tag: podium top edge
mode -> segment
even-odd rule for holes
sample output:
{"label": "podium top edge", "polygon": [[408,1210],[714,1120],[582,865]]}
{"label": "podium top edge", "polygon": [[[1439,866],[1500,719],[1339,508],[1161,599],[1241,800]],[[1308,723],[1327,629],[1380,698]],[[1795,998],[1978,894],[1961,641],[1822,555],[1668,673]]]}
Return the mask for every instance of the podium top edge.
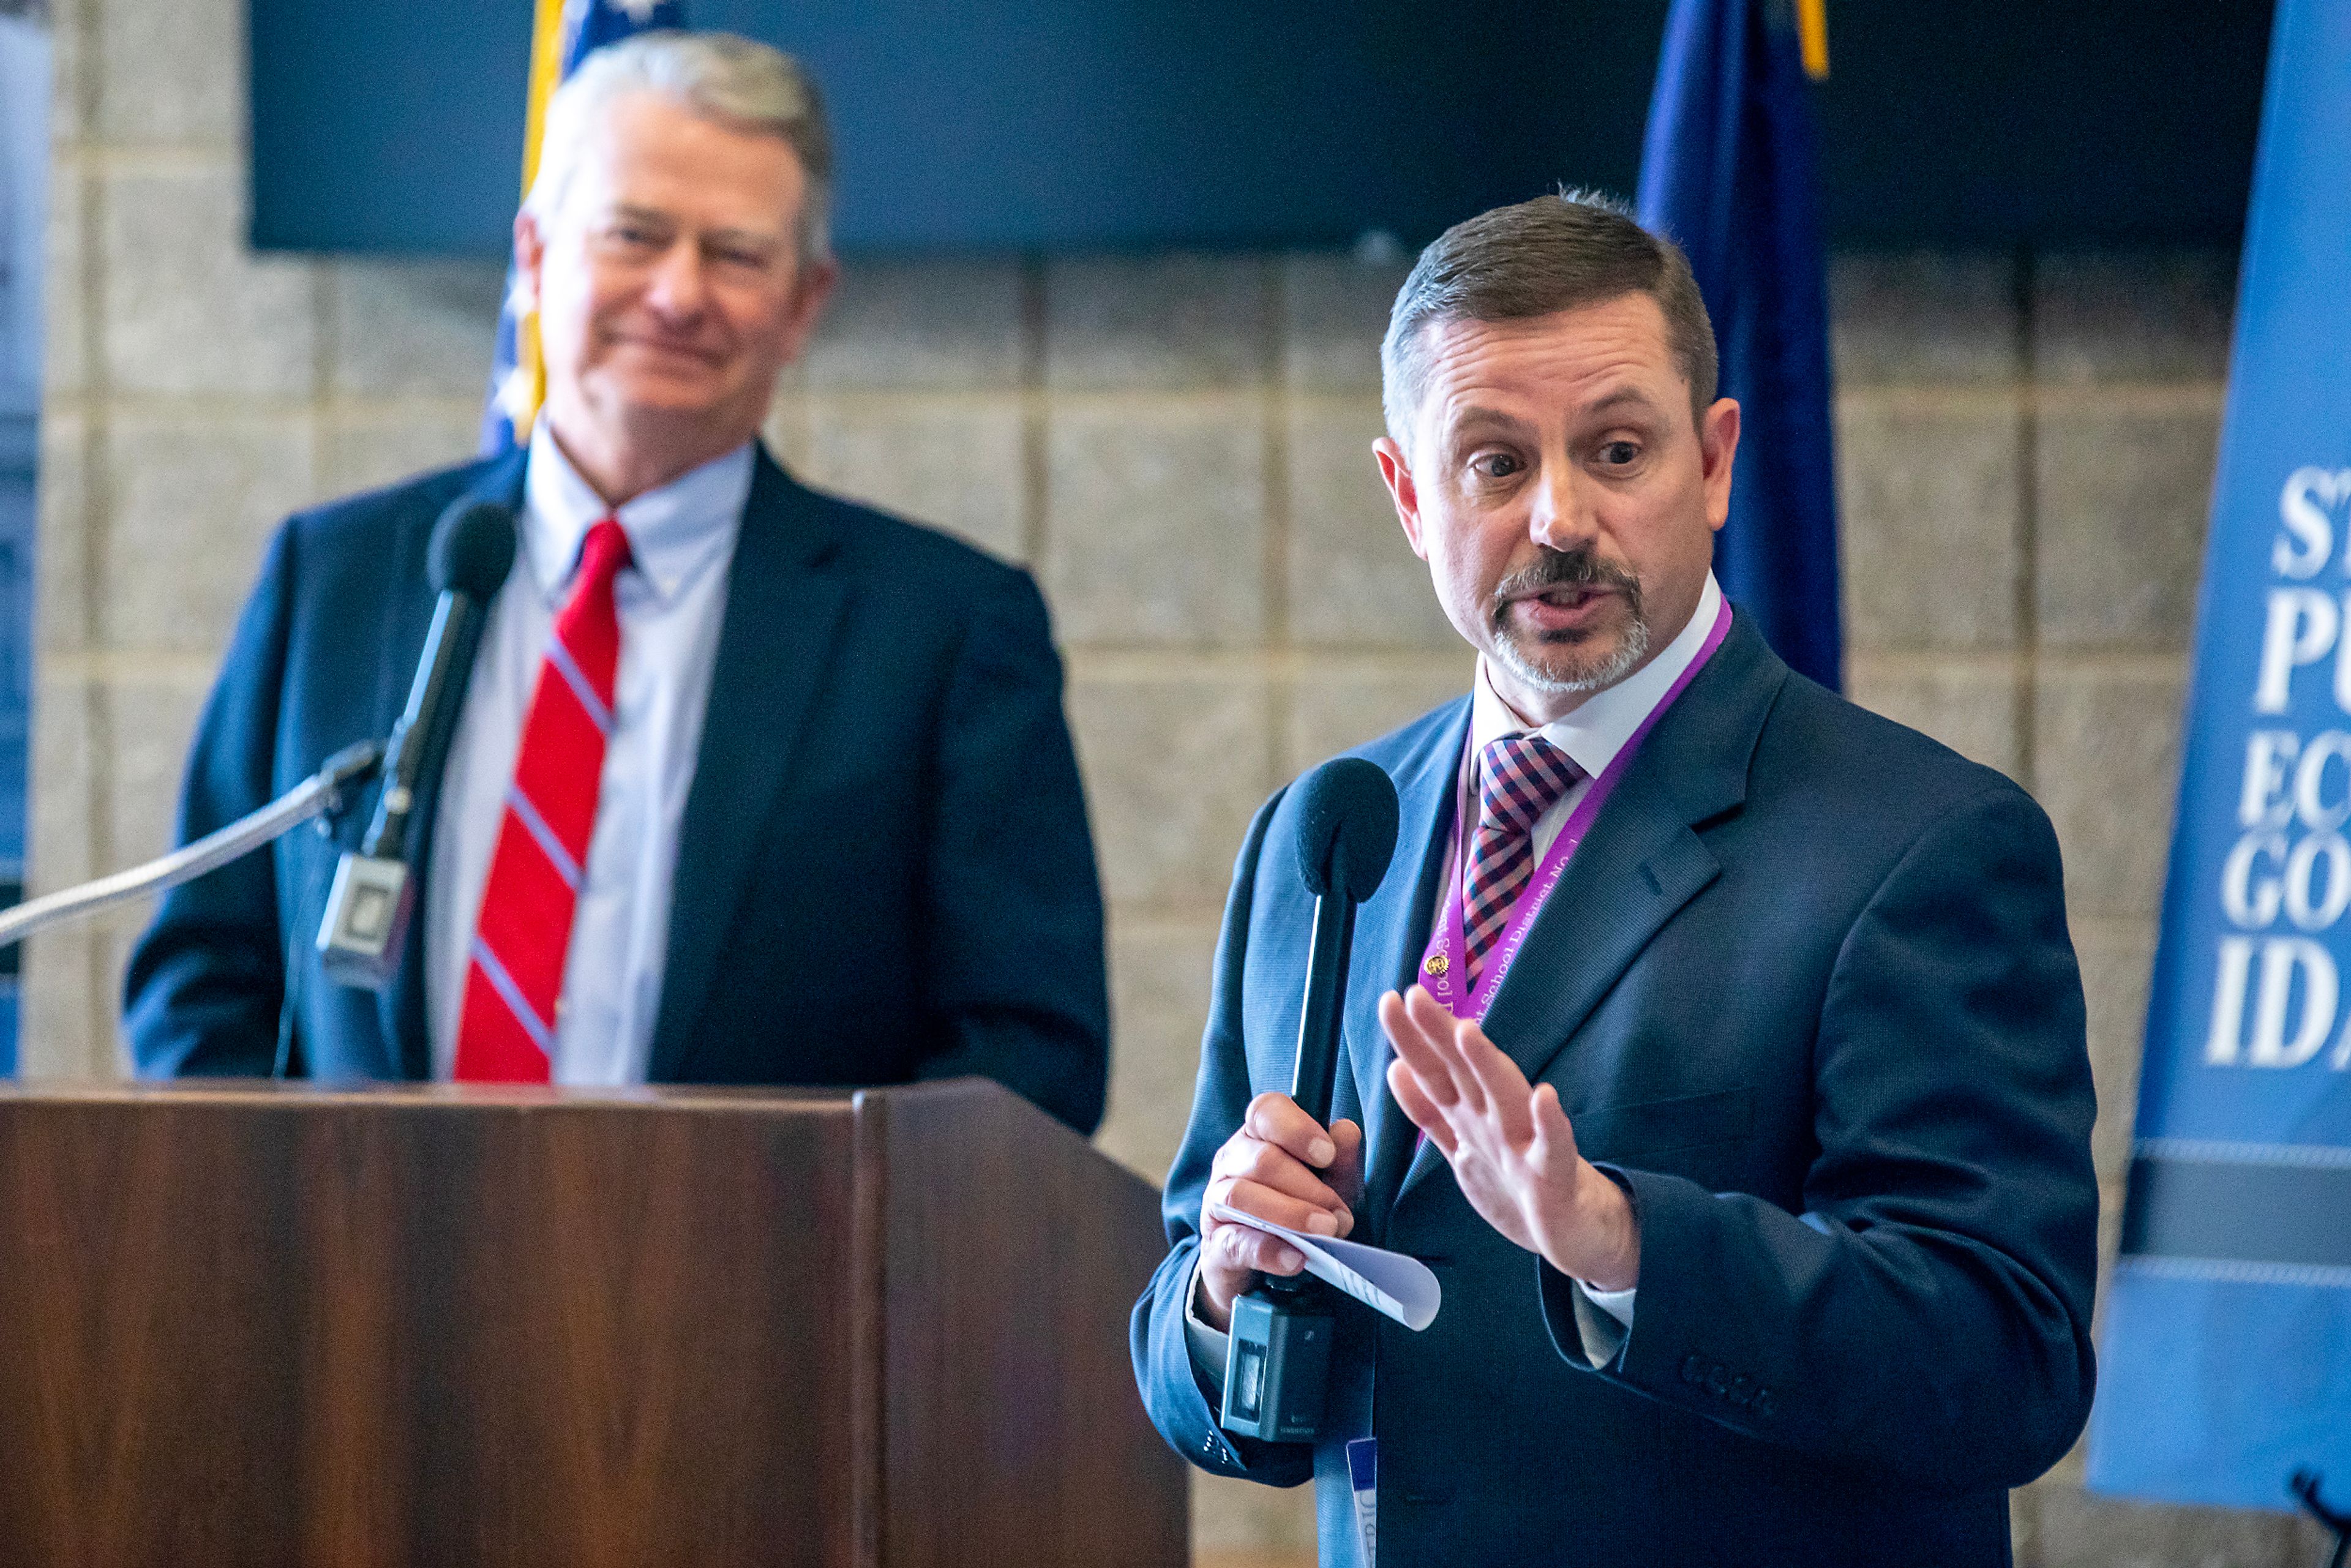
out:
{"label": "podium top edge", "polygon": [[849,1113],[860,1091],[777,1087],[680,1086],[670,1085],[588,1089],[537,1085],[362,1082],[326,1083],[262,1080],[215,1079],[162,1082],[43,1081],[0,1084],[0,1103],[155,1104],[300,1108],[361,1106],[414,1109],[540,1110],[589,1108]]}

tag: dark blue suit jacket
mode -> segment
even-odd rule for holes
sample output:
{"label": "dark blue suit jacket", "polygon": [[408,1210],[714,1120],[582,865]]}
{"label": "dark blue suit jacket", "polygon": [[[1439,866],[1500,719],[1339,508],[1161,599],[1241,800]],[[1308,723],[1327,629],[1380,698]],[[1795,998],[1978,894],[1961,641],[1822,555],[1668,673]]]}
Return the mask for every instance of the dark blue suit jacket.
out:
{"label": "dark blue suit jacket", "polygon": [[[1099,1123],[1106,1090],[1107,1011],[1101,895],[1046,610],[1029,575],[942,535],[806,489],[760,453],[734,556],[699,758],[683,822],[664,987],[650,1061],[653,1081],[846,1085],[975,1073],[996,1078],[1083,1132]],[[181,800],[180,838],[208,832],[291,787],[344,744],[386,735],[402,705],[434,605],[424,567],[431,528],[451,500],[469,493],[518,507],[525,464],[517,453],[297,515],[278,531],[201,721]],[[332,985],[311,947],[339,849],[355,843],[373,806],[371,789],[329,841],[308,831],[170,894],[131,958],[125,1021],[139,1071],[148,1076],[269,1073],[285,997],[294,999],[298,1067],[320,1079],[419,1079],[429,1073],[419,918],[395,986],[381,995]],[[429,868],[434,801],[428,783],[411,864]]]}
{"label": "dark blue suit jacket", "polygon": [[2084,1425],[2092,1394],[2091,1304],[2097,1198],[2087,1141],[2094,1113],[2079,978],[2065,925],[2057,846],[2043,813],[2011,782],[1792,674],[1743,619],[1650,736],[1542,911],[1493,1002],[1486,1028],[1533,1080],[1553,1082],[1585,1154],[1629,1184],[1644,1239],[1634,1327],[1604,1366],[1586,1359],[1568,1281],[1481,1220],[1387,1094],[1376,996],[1412,978],[1442,874],[1467,700],[1360,749],[1396,780],[1405,821],[1395,863],[1359,917],[1334,1115],[1368,1118],[1369,1170],[1355,1237],[1424,1258],[1442,1281],[1443,1310],[1421,1334],[1344,1302],[1325,1441],[1314,1450],[1227,1437],[1188,1364],[1182,1314],[1209,1165],[1253,1093],[1290,1084],[1311,908],[1295,870],[1296,810],[1279,794],[1254,821],[1228,903],[1193,1120],[1167,1183],[1168,1256],[1134,1316],[1134,1355],[1149,1411],[1170,1443],[1204,1469],[1282,1485],[1317,1479],[1324,1563],[1356,1561],[1340,1439],[1377,1436],[1380,1556],[1402,1564],[1991,1564],[2010,1561],[2006,1493],[2056,1461]]}

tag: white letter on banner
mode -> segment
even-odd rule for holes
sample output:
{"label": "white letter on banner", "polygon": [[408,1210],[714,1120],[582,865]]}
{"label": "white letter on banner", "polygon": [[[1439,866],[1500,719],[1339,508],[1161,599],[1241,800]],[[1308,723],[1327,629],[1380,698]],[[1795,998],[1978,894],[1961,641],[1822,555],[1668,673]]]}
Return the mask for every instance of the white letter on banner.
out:
{"label": "white letter on banner", "polygon": [[2239,815],[2241,827],[2283,827],[2291,815],[2289,802],[2283,796],[2286,766],[2295,759],[2300,737],[2291,730],[2256,730],[2250,733]]}
{"label": "white letter on banner", "polygon": [[[2286,480],[2281,497],[2281,517],[2286,528],[2273,541],[2272,569],[2281,576],[2300,580],[2315,576],[2334,551],[2334,529],[2326,509],[2351,491],[2351,470],[2339,476],[2312,465],[2295,470]],[[2346,556],[2346,570],[2351,571],[2351,556]]]}
{"label": "white letter on banner", "polygon": [[[2351,848],[2339,834],[2329,832],[2308,836],[2297,843],[2287,862],[2284,893],[2284,909],[2295,925],[2307,932],[2328,929],[2351,905]],[[2325,870],[2324,892],[2314,901],[2313,887],[2318,859],[2325,856]]]}
{"label": "white letter on banner", "polygon": [[[2317,736],[2303,752],[2296,768],[2294,791],[2295,811],[2301,821],[2314,832],[2334,831],[2351,820],[2351,733],[2332,729]],[[2331,806],[2322,802],[2323,774],[2329,760],[2343,761],[2346,768],[2346,788],[2344,796]]]}
{"label": "white letter on banner", "polygon": [[[2320,944],[2304,937],[2264,939],[2248,1064],[2256,1067],[2290,1068],[2309,1061],[2321,1048],[2333,1029],[2339,986],[2338,972],[2329,951]],[[2304,976],[2304,1006],[2292,1040],[2286,1039],[2287,1016],[2294,975],[2297,969]]]}
{"label": "white letter on banner", "polygon": [[2220,902],[2229,919],[2242,929],[2262,929],[2273,923],[2278,913],[2283,893],[2275,872],[2256,880],[2252,874],[2254,860],[2267,852],[2273,864],[2285,859],[2285,843],[2283,834],[2250,834],[2239,841],[2223,863]]}
{"label": "white letter on banner", "polygon": [[2229,936],[2220,940],[2212,1019],[2204,1058],[2209,1065],[2230,1066],[2237,1062],[2241,1035],[2243,1007],[2254,939],[2242,936]]}
{"label": "white letter on banner", "polygon": [[2292,670],[2318,661],[2333,647],[2339,629],[2340,612],[2334,600],[2325,593],[2306,589],[2272,589],[2255,696],[2255,712],[2280,715],[2287,710]]}

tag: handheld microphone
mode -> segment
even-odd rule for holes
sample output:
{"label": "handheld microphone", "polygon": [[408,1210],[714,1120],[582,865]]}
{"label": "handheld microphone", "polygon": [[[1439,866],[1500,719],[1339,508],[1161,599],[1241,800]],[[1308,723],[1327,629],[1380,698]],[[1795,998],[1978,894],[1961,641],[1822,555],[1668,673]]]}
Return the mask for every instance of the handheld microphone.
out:
{"label": "handheld microphone", "polygon": [[[1383,768],[1363,758],[1342,758],[1321,766],[1301,782],[1298,848],[1301,880],[1316,899],[1291,1096],[1318,1124],[1328,1124],[1341,1051],[1343,1013],[1356,906],[1378,889],[1394,855],[1400,810],[1395,788]],[[1322,1426],[1334,1318],[1332,1299],[1307,1277],[1275,1277],[1234,1300],[1220,1426],[1235,1433],[1277,1442],[1311,1441]]]}
{"label": "handheld microphone", "polygon": [[517,544],[512,515],[503,507],[475,499],[459,499],[435,523],[428,552],[429,580],[440,595],[404,710],[392,730],[384,756],[382,789],[360,851],[340,855],[316,945],[325,972],[339,984],[380,990],[390,985],[397,970],[415,895],[407,859],[409,827],[421,782],[436,774],[454,736],[465,679],[478,644],[483,612],[510,571]]}

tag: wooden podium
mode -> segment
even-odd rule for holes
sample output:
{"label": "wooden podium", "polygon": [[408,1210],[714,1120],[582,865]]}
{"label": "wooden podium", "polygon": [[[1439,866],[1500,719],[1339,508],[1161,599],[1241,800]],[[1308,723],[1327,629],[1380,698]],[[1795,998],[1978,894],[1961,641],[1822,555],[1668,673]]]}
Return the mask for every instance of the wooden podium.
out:
{"label": "wooden podium", "polygon": [[667,1090],[609,1095],[416,1088],[350,1092],[266,1084],[17,1091],[0,1095],[0,1563],[72,1568],[208,1563],[350,1568],[408,1565],[1164,1565],[1187,1562],[1185,1475],[1141,1411],[1126,1350],[1126,1313],[1163,1250],[1154,1190],[994,1083],[970,1081],[854,1093]]}

